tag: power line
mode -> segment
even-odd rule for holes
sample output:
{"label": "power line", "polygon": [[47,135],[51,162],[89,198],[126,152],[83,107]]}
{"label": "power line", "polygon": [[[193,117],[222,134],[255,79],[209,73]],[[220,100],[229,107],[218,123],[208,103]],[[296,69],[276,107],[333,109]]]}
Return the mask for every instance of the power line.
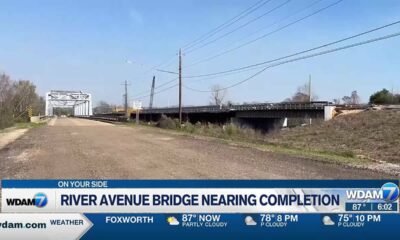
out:
{"label": "power line", "polygon": [[331,42],[312,48],[298,52],[288,55],[270,60],[254,64],[248,65],[246,66],[223,71],[205,74],[189,76],[185,76],[184,78],[198,78],[212,76],[224,74],[234,72],[240,71],[242,70],[256,67],[270,63],[292,57],[309,52],[326,47],[342,42],[358,37],[386,28],[396,25],[400,23],[400,20],[379,27],[362,32],[342,39]]}
{"label": "power line", "polygon": [[195,51],[205,47],[229,35],[246,26],[256,21],[282,7],[289,3],[292,0],[288,0],[286,1],[272,9],[266,12],[261,15],[254,18],[241,25],[226,33],[214,39],[203,44],[198,47],[191,50],[184,52],[187,54],[188,54]]}
{"label": "power line", "polygon": [[147,74],[152,71],[166,64],[171,62],[176,56],[176,54],[175,54],[166,60],[162,62],[161,63],[154,66],[150,68],[143,73],[143,75]]}
{"label": "power line", "polygon": [[[363,45],[383,40],[395,37],[400,36],[400,32],[396,32],[398,33],[395,33],[376,38],[356,43],[324,51],[292,59],[276,63],[277,64],[272,64],[266,67],[247,78],[245,79],[223,88],[218,89],[220,90],[224,90],[232,88],[250,80],[263,72],[268,69],[289,63],[298,61],[314,57],[331,53]],[[198,92],[212,92],[214,91],[206,90],[201,90],[192,88],[185,86],[187,89]]]}
{"label": "power line", "polygon": [[[174,78],[164,83],[159,85],[160,86],[155,86],[154,90],[155,89],[157,89],[167,85],[170,83],[171,83],[177,80],[179,78],[177,77],[175,78]],[[139,95],[151,92],[147,90],[145,91],[143,91],[135,94],[135,95]]]}
{"label": "power line", "polygon": [[[257,10],[272,0],[260,0],[234,17],[210,31],[198,38],[182,47],[188,49],[205,40],[219,32],[225,28],[230,26],[238,21],[239,21],[248,15]],[[169,58],[161,63],[150,68],[143,73],[143,75],[147,74],[156,69],[166,64],[168,64],[176,57],[175,53],[171,58]],[[166,84],[169,83],[168,81]]]}
{"label": "power line", "polygon": [[[196,42],[200,41],[200,42],[210,37],[214,35],[220,31],[224,28],[228,27],[245,17],[249,14],[255,11],[260,8],[267,3],[271,1],[272,0],[260,0],[234,17],[210,31],[200,37],[185,45],[181,48],[186,48],[188,49],[192,47],[197,44]],[[143,74],[147,74],[155,69],[160,67],[168,63],[177,56],[175,53],[174,55],[162,62],[150,68],[143,73]],[[209,35],[207,38],[202,39],[208,35]]]}
{"label": "power line", "polygon": [[[315,1],[303,8],[297,11],[287,15],[285,17],[281,18],[273,23],[261,28],[254,32],[245,36],[245,37],[240,39],[239,41],[241,41],[250,37],[263,30],[271,27],[279,23],[308,9],[322,1],[323,0],[317,0]],[[213,59],[223,55],[219,53],[210,57],[199,59],[193,63],[185,67],[187,67],[188,68]],[[228,45],[231,46],[236,42],[231,42],[232,43]]]}
{"label": "power line", "polygon": [[[285,28],[290,26],[305,19],[314,15],[331,7],[339,3],[344,0],[340,0],[336,2],[318,10],[306,16],[288,24],[268,34],[271,34],[279,31],[284,29]],[[155,88],[158,88],[162,86],[166,85],[177,79],[178,78],[175,78]],[[162,65],[163,64],[159,64],[151,69],[152,70]],[[238,47],[242,47],[244,45],[242,45]],[[261,36],[264,37],[265,37],[265,35]],[[250,12],[253,12],[254,8],[253,10]],[[260,38],[256,39],[259,40]],[[171,59],[167,60],[170,61]],[[250,13],[249,11],[248,15]],[[231,25],[230,23],[229,26]],[[144,91],[147,92],[149,91]],[[146,95],[149,96],[151,95]]]}
{"label": "power line", "polygon": [[[264,5],[273,0],[260,0],[234,17],[205,34],[200,37],[197,39],[187,44],[183,47],[181,48],[186,48],[188,49],[205,40],[210,37],[211,37],[225,28],[230,26],[248,15],[262,7]],[[143,75],[147,74],[156,69],[166,64],[168,64],[176,57],[175,53],[172,57],[164,61],[159,64],[152,67],[144,72]],[[172,80],[165,83],[166,84],[170,83]],[[138,94],[143,93],[142,91]]]}
{"label": "power line", "polygon": [[232,18],[220,25],[208,32],[202,35],[198,38],[183,46],[182,49],[189,49],[201,42],[213,36],[217,33],[226,28],[239,21],[248,15],[257,10],[267,3],[271,1],[272,0],[260,0],[234,17]]}
{"label": "power line", "polygon": [[[178,84],[175,84],[171,86],[164,89],[160,90],[156,92],[154,92],[154,95],[164,92],[178,86],[180,84],[176,83]],[[148,97],[150,96],[150,94],[148,95],[138,96],[133,99],[138,99]]]}
{"label": "power line", "polygon": [[[302,21],[315,15],[332,7],[338,4],[344,0],[339,0],[325,7],[319,9],[301,18],[291,22],[279,28],[265,34],[252,40],[246,42],[233,48],[224,51],[207,58],[198,61],[186,67],[189,67],[212,60],[216,58],[241,48],[257,41],[267,37],[273,34],[283,30],[286,28],[291,26]],[[287,18],[287,17],[277,21],[279,22]],[[272,25],[276,24],[276,22],[273,24]],[[297,14],[296,12],[294,15]]]}

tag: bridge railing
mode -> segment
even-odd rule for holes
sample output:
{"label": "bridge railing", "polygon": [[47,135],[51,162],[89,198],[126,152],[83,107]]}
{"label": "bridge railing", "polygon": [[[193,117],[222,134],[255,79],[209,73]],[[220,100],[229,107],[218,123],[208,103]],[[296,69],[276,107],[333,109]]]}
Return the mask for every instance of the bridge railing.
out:
{"label": "bridge railing", "polygon": [[[200,113],[204,112],[211,113],[227,112],[234,111],[251,111],[274,110],[298,110],[323,109],[325,105],[330,105],[331,103],[323,101],[319,102],[313,102],[309,103],[299,102],[293,102],[271,103],[243,104],[241,105],[225,105],[219,106],[215,105],[203,106],[183,107],[182,110],[185,113]],[[178,113],[180,108],[174,107],[172,108],[161,108],[143,109],[140,113],[150,113],[159,114]]]}

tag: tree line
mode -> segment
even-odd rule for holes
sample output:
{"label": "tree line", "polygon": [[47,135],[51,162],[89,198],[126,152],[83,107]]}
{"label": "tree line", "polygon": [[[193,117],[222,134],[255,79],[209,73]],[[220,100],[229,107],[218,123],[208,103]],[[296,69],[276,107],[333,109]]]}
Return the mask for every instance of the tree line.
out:
{"label": "tree line", "polygon": [[[318,97],[311,89],[308,82],[298,87],[294,94],[290,97],[283,100],[283,102],[302,102],[317,101]],[[384,89],[376,92],[369,97],[369,104],[400,104],[400,94],[396,94],[391,92],[384,88]],[[211,88],[210,105],[227,105],[234,104],[230,101],[226,101],[227,91],[222,89],[219,85],[215,85]],[[362,104],[361,98],[356,90],[353,90],[350,95],[339,98],[333,99],[333,103],[339,105],[339,104],[352,105]]]}
{"label": "tree line", "polygon": [[27,80],[14,80],[9,76],[4,73],[0,74],[0,129],[2,129],[11,126],[17,122],[24,122],[29,121],[29,109],[32,109],[32,115],[44,115],[45,107],[45,102],[44,98],[39,96],[36,92],[36,87],[31,81]]}

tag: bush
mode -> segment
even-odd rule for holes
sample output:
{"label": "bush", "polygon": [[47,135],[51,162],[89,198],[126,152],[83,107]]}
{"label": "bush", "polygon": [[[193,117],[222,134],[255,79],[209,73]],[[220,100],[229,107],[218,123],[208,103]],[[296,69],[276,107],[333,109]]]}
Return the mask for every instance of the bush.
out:
{"label": "bush", "polygon": [[183,130],[188,132],[191,133],[195,133],[196,131],[196,125],[191,124],[190,122],[186,122],[183,127]]}
{"label": "bush", "polygon": [[160,119],[156,125],[158,127],[165,129],[175,129],[177,128],[176,121],[175,121],[172,119],[164,115],[162,115]]}
{"label": "bush", "polygon": [[239,130],[237,126],[231,123],[223,126],[225,127],[223,128],[225,133],[229,136],[231,137],[237,135],[237,134]]}

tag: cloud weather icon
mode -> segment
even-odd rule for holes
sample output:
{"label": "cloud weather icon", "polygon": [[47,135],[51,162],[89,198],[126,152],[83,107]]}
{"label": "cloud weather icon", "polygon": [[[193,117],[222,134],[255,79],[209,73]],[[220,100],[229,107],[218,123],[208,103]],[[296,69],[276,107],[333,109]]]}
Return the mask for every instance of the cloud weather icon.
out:
{"label": "cloud weather icon", "polygon": [[257,225],[257,222],[250,216],[246,216],[245,220],[245,224],[248,226],[253,226]]}
{"label": "cloud weather icon", "polygon": [[335,225],[335,222],[328,216],[324,216],[322,220],[322,221],[324,225],[329,226]]}

